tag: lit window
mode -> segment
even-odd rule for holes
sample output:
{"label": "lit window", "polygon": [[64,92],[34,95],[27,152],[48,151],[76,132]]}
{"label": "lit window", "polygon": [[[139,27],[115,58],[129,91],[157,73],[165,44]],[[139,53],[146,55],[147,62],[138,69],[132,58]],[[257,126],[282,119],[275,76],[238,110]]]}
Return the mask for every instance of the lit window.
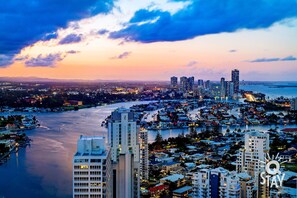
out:
{"label": "lit window", "polygon": [[89,168],[88,165],[82,165],[81,164],[80,169],[88,169]]}

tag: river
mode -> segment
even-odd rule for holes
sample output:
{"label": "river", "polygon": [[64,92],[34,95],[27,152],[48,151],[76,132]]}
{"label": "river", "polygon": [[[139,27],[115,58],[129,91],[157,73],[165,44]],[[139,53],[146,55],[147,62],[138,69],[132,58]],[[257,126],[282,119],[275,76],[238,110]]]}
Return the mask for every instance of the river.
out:
{"label": "river", "polygon": [[[26,132],[33,141],[30,146],[25,149],[23,148],[12,154],[8,162],[0,166],[0,198],[19,198],[17,197],[29,198],[72,197],[72,158],[76,148],[76,142],[80,135],[92,135],[107,136],[107,129],[101,126],[101,122],[115,109],[119,107],[129,107],[135,104],[143,104],[149,102],[128,102],[78,110],[80,111],[72,111],[56,113],[34,113],[37,117],[41,125],[40,127]],[[171,130],[162,130],[160,132],[164,138],[177,135],[183,132],[188,134],[188,129],[175,129]],[[153,141],[157,132],[155,131],[148,131],[149,141]],[[257,129],[268,130],[271,126],[257,127]],[[8,113],[0,113],[0,115],[4,115]]]}
{"label": "river", "polygon": [[[127,103],[121,103],[80,110],[57,113],[34,113],[37,117],[41,125],[41,127],[25,132],[33,141],[30,146],[25,149],[21,149],[16,153],[12,155],[8,162],[0,166],[0,198],[38,198],[61,197],[72,197],[72,158],[76,148],[76,142],[80,135],[92,135],[107,136],[107,128],[101,127],[101,123],[116,107],[129,107],[135,104],[146,103],[149,102],[129,102]],[[3,112],[1,115],[8,114]]]}

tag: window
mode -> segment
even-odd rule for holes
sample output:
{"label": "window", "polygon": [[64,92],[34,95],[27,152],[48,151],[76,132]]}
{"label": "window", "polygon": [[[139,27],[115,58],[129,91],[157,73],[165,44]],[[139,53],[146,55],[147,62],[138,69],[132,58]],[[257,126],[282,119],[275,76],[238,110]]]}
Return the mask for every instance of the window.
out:
{"label": "window", "polygon": [[88,177],[74,177],[74,181],[88,181]]}
{"label": "window", "polygon": [[94,189],[90,189],[90,192],[101,192],[101,189],[100,188],[96,188]]}
{"label": "window", "polygon": [[93,187],[100,187],[101,185],[101,183],[90,183],[90,186]]}
{"label": "window", "polygon": [[88,169],[90,167],[87,165],[80,165],[80,169]]}
{"label": "window", "polygon": [[88,175],[88,172],[76,171],[75,170],[74,175]]}
{"label": "window", "polygon": [[88,162],[88,159],[76,159],[75,158],[74,163],[84,163]]}
{"label": "window", "polygon": [[96,181],[101,180],[101,177],[90,177],[90,181]]}
{"label": "window", "polygon": [[90,166],[90,169],[101,169],[101,166]]}
{"label": "window", "polygon": [[102,173],[99,171],[91,171],[90,174],[93,175],[100,175]]}
{"label": "window", "polygon": [[88,183],[74,183],[74,187],[88,187]]}
{"label": "window", "polygon": [[100,163],[101,161],[101,159],[91,159],[91,163]]}

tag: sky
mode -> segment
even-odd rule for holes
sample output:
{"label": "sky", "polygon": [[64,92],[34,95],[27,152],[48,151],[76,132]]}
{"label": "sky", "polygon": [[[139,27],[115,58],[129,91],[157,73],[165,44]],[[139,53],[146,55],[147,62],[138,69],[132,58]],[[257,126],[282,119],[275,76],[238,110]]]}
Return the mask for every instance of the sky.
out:
{"label": "sky", "polygon": [[172,76],[193,76],[197,79],[218,80],[224,76],[228,81],[232,69],[240,69],[240,80],[273,81],[297,81],[297,0],[248,0],[244,1],[232,0],[99,0],[25,0],[0,0],[0,77],[36,77],[62,79],[109,80],[168,80]]}

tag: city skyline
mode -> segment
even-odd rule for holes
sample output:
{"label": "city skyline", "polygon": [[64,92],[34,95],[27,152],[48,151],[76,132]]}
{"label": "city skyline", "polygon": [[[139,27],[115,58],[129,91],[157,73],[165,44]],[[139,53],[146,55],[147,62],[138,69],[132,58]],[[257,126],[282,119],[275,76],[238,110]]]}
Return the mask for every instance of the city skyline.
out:
{"label": "city skyline", "polygon": [[10,0],[1,2],[0,13],[0,176],[0,197],[85,198],[220,198],[297,197],[297,0],[250,0],[244,1],[230,0],[27,0]]}
{"label": "city skyline", "polygon": [[[87,1],[74,3],[54,1],[48,2],[24,2],[16,10],[19,0],[5,2],[0,15],[3,29],[0,34],[0,72],[3,77],[34,77],[61,79],[108,80],[167,80],[171,76],[194,76],[200,79],[218,80],[222,77],[229,77],[229,71],[237,67],[241,72],[241,80],[248,80],[294,81],[297,73],[296,65],[297,40],[293,38],[297,33],[297,18],[296,1],[290,0],[285,2],[269,1],[246,2],[243,7],[241,3],[231,0],[221,2],[213,0],[209,1],[135,1],[131,2],[126,0],[93,2]],[[42,18],[39,10],[43,10]],[[53,10],[57,15],[52,16]],[[249,13],[248,18],[244,13]],[[65,6],[68,11],[64,12]]]}

